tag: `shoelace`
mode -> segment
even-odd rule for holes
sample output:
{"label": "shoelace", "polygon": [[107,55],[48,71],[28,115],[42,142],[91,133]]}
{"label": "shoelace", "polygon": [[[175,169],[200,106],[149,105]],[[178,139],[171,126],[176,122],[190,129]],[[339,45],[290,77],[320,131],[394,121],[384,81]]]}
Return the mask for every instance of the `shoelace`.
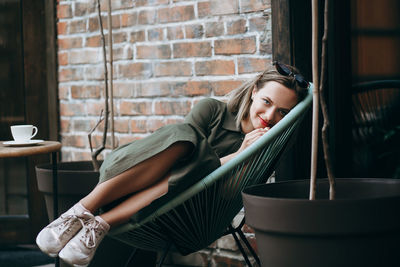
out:
{"label": "shoelace", "polygon": [[63,220],[58,221],[60,222],[56,222],[52,225],[55,227],[59,227],[60,232],[64,233],[66,231],[71,227],[72,227],[73,223],[75,223],[75,220],[78,220],[83,226],[83,219],[74,214],[64,215],[64,214],[59,217]]}
{"label": "shoelace", "polygon": [[97,234],[101,234],[101,229],[98,229],[101,227],[100,222],[96,221],[95,217],[91,214],[91,218],[87,220],[86,219],[84,225],[83,223],[84,234],[83,238],[85,246],[88,248],[92,248],[96,247],[96,242],[98,238]]}

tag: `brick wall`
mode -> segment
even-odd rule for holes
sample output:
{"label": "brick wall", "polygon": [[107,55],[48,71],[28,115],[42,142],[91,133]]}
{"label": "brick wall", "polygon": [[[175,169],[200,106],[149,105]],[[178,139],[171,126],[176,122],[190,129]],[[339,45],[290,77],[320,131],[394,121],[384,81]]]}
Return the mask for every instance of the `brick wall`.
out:
{"label": "brick wall", "polygon": [[[113,0],[113,26],[115,135],[117,146],[146,136],[158,128],[169,123],[181,122],[194,104],[203,97],[213,97],[223,99],[224,95],[263,69],[271,63],[270,0]],[[102,50],[95,0],[59,0],[57,9],[58,21],[58,36],[59,88],[62,150],[62,159],[65,161],[90,159],[87,134],[96,123],[104,103]],[[236,246],[232,245],[229,237],[215,243],[210,249],[192,257],[211,262],[231,262],[231,264],[217,266],[243,266],[238,256]],[[94,132],[94,139],[99,145],[102,135],[102,125]],[[105,30],[107,29],[106,8],[106,1],[102,1],[102,12]],[[102,156],[110,150],[110,141]]]}

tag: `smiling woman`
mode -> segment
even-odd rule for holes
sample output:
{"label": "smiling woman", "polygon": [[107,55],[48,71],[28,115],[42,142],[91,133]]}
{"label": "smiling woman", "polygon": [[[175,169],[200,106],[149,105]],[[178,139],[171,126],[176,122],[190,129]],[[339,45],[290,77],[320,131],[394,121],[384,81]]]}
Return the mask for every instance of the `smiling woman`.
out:
{"label": "smiling woman", "polygon": [[[195,183],[243,151],[269,130],[264,125],[271,127],[284,117],[307,93],[307,88],[302,88],[296,78],[294,69],[286,75],[282,75],[275,68],[264,72],[248,83],[233,92],[228,104],[211,98],[201,100],[191,111],[183,123],[165,126],[146,138],[127,144],[113,151],[104,161],[100,170],[100,181],[96,188],[64,214],[41,231],[37,238],[37,244],[45,252],[52,256],[58,255],[66,262],[77,265],[85,265],[90,262],[99,244],[110,228],[126,222],[144,208],[163,195],[174,196]],[[103,212],[100,216],[93,216],[101,207]]]}

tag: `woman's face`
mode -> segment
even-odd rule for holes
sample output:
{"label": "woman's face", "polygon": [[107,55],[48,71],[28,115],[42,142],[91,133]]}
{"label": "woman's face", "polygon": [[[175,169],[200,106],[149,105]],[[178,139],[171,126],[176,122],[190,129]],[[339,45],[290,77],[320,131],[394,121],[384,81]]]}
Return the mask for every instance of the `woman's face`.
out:
{"label": "woman's face", "polygon": [[271,81],[264,84],[263,88],[254,88],[252,94],[252,102],[247,120],[242,122],[242,129],[246,134],[257,128],[262,128],[271,127],[281,120],[297,103],[297,96],[294,90],[292,90],[277,82]]}

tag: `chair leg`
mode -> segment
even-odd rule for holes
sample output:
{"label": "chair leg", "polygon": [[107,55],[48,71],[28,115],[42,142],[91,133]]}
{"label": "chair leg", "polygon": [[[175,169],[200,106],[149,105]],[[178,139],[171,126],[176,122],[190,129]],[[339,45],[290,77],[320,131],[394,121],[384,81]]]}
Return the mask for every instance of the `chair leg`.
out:
{"label": "chair leg", "polygon": [[134,256],[135,256],[138,249],[136,248],[134,248],[127,261],[124,266],[124,267],[128,267],[131,266],[132,260],[133,262]]}
{"label": "chair leg", "polygon": [[163,253],[161,257],[160,261],[157,265],[157,267],[161,267],[163,264],[170,249],[171,245],[172,244],[168,244]]}
{"label": "chair leg", "polygon": [[234,238],[236,243],[244,258],[246,262],[249,267],[253,267],[252,266],[245,251],[240,242],[238,237],[237,237],[234,229],[231,233]]}
{"label": "chair leg", "polygon": [[245,244],[248,249],[256,261],[259,266],[261,266],[260,260],[258,256],[248,241],[244,234],[240,228],[236,229],[235,229],[238,233],[241,239]]}

